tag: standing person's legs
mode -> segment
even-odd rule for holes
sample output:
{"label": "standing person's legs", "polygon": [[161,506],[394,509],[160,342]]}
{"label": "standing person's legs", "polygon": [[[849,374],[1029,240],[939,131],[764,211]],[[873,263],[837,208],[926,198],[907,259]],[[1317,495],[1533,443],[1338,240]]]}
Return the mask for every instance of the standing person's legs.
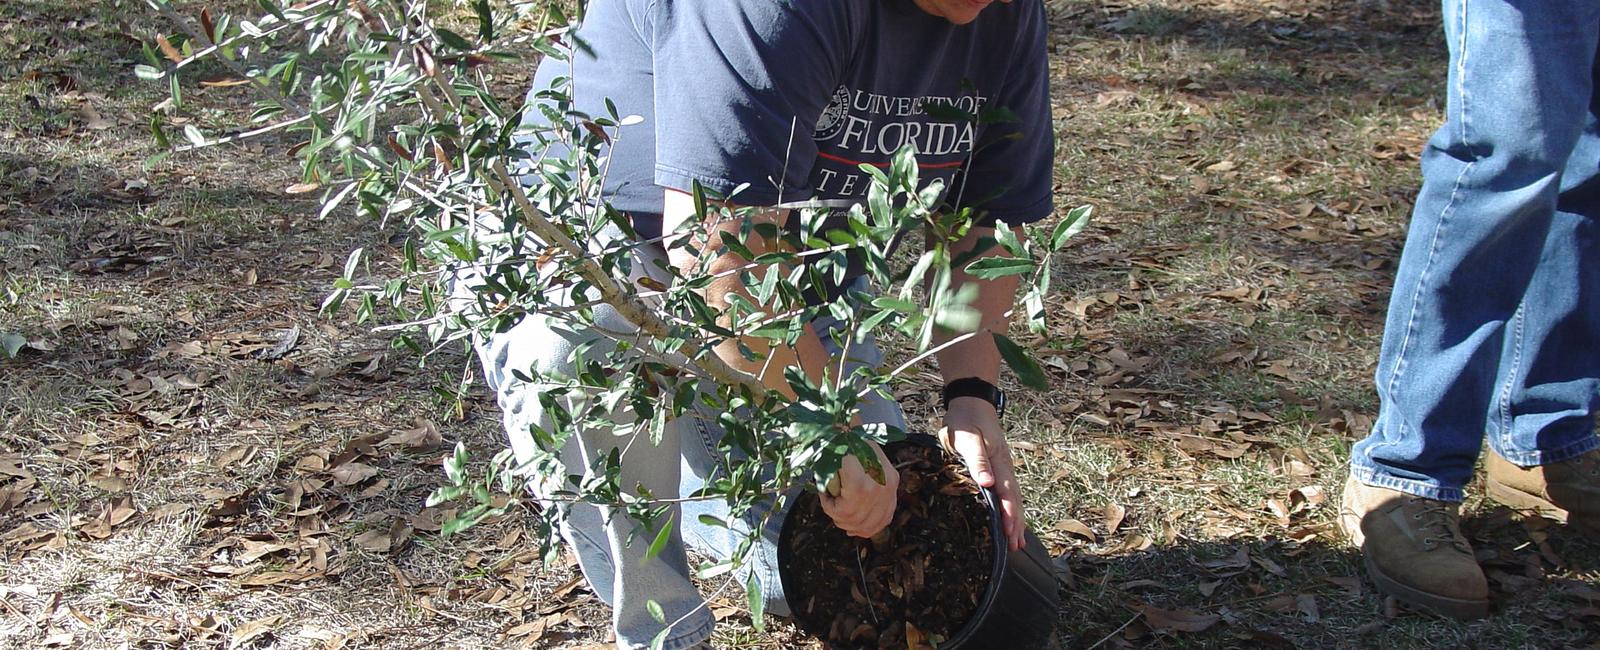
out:
{"label": "standing person's legs", "polygon": [[[593,308],[595,328],[578,331],[562,319],[536,314],[529,315],[511,329],[476,342],[488,385],[496,391],[511,446],[520,465],[536,464],[543,455],[531,431],[570,432],[558,455],[567,473],[592,478],[614,449],[621,452],[621,474],[617,484],[630,491],[640,484],[658,496],[677,496],[681,443],[694,418],[685,417],[669,422],[656,444],[652,442],[647,422],[640,422],[631,408],[610,409],[608,426],[589,427],[566,421],[567,414],[581,420],[587,410],[599,407],[579,388],[554,397],[558,382],[540,383],[539,377],[574,377],[580,367],[573,355],[579,350],[584,362],[599,362],[604,368],[616,345],[598,329],[625,337],[637,329],[607,305]],[[668,623],[676,623],[664,647],[670,649],[692,647],[710,636],[714,620],[696,586],[690,581],[680,527],[674,524],[668,543],[656,557],[645,557],[655,534],[619,510],[586,504],[550,505],[561,508],[561,533],[577,555],[582,571],[595,593],[613,608],[613,626],[619,648],[646,648],[664,626],[655,620],[647,603],[657,602]],[[660,274],[653,252],[643,248],[636,256],[632,272]],[[530,487],[546,497],[558,490],[573,488],[559,480]],[[557,301],[564,304],[572,298],[564,292]],[[669,515],[681,521],[682,515],[675,509]]]}
{"label": "standing person's legs", "polygon": [[1487,584],[1458,525],[1458,506],[1481,447],[1508,337],[1539,265],[1553,225],[1562,172],[1584,126],[1592,92],[1591,75],[1596,46],[1595,24],[1600,8],[1587,3],[1553,3],[1518,0],[1444,0],[1443,14],[1450,61],[1446,124],[1434,135],[1423,155],[1423,181],[1397,273],[1376,374],[1381,409],[1372,433],[1354,447],[1339,523],[1363,549],[1369,572],[1382,591],[1457,617],[1480,616],[1487,610]]}
{"label": "standing person's legs", "polygon": [[1600,532],[1600,442],[1594,432],[1594,413],[1600,398],[1600,276],[1600,92],[1600,61],[1591,64],[1591,96],[1586,126],[1564,169],[1557,205],[1540,264],[1506,337],[1500,380],[1486,429],[1493,452],[1487,462],[1489,495],[1509,505],[1534,508],[1554,516]]}
{"label": "standing person's legs", "polygon": [[1507,336],[1543,257],[1544,245],[1551,232],[1564,167],[1583,129],[1590,105],[1598,7],[1589,3],[1509,2],[1505,0],[1444,0],[1444,15],[1450,55],[1447,121],[1430,142],[1423,156],[1423,185],[1414,210],[1391,299],[1376,376],[1381,411],[1372,433],[1353,449],[1352,473],[1363,482],[1437,500],[1459,501],[1481,446]]}

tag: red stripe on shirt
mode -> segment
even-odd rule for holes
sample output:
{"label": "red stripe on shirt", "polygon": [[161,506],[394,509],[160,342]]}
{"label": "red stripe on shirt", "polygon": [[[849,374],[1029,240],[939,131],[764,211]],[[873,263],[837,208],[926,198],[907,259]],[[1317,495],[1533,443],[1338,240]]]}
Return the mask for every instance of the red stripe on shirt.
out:
{"label": "red stripe on shirt", "polygon": [[[887,162],[882,162],[866,163],[849,159],[824,152],[817,152],[819,157],[838,162],[858,166],[862,164],[869,164],[875,167],[886,168],[891,164]],[[959,167],[964,161],[957,160],[943,163],[918,163],[919,168],[926,169],[938,169],[955,167]]]}

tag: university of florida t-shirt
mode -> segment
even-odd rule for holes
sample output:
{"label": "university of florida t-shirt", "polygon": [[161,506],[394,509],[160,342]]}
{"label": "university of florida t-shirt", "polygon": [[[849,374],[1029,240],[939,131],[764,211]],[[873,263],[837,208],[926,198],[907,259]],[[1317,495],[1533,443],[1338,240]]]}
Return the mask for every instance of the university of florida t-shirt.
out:
{"label": "university of florida t-shirt", "polygon": [[[937,177],[946,181],[945,204],[977,207],[987,222],[1025,223],[1050,214],[1053,151],[1042,1],[995,2],[968,25],[956,25],[922,11],[910,0],[592,0],[576,38],[583,43],[570,62],[551,60],[536,73],[530,100],[560,77],[571,77],[575,110],[605,116],[608,97],[621,116],[639,115],[644,121],[621,128],[611,150],[604,191],[615,208],[633,215],[635,230],[646,239],[660,235],[663,188],[690,191],[695,183],[724,196],[745,185],[731,200],[742,205],[770,205],[814,199],[865,199],[871,180],[859,165],[885,166],[901,145],[915,146],[923,183]],[[959,112],[999,119],[959,120]],[[528,110],[526,120],[544,120],[540,111]]]}

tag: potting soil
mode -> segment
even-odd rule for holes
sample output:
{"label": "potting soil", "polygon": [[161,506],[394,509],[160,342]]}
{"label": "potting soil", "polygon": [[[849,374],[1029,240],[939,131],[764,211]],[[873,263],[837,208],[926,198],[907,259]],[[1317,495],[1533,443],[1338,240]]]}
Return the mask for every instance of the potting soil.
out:
{"label": "potting soil", "polygon": [[829,647],[845,649],[892,648],[934,648],[960,631],[976,610],[990,579],[994,553],[989,511],[976,484],[966,475],[963,468],[937,449],[913,445],[895,445],[885,451],[901,475],[897,509],[891,526],[872,540],[850,537],[832,524],[815,495],[807,494],[796,503],[783,552],[789,556],[786,595],[800,627],[822,638]]}

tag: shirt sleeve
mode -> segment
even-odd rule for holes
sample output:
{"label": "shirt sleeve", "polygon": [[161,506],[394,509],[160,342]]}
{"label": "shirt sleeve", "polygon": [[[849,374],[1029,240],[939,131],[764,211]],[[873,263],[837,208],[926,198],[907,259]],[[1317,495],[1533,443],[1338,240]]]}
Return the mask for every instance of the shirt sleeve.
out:
{"label": "shirt sleeve", "polygon": [[1053,212],[1052,197],[1055,137],[1050,103],[1049,72],[1046,45],[1047,31],[1042,3],[1030,3],[1032,8],[1021,12],[1017,32],[1020,36],[1002,93],[980,113],[980,132],[972,156],[953,181],[946,201],[973,208],[980,213],[979,225],[992,225],[997,222],[1014,225],[1041,220]]}
{"label": "shirt sleeve", "polygon": [[743,184],[732,200],[743,205],[769,205],[811,197],[810,174],[818,151],[811,136],[850,55],[852,23],[847,13],[854,3],[824,0],[656,0],[652,27],[656,152],[654,179],[659,186],[688,192],[696,182],[725,199]]}

